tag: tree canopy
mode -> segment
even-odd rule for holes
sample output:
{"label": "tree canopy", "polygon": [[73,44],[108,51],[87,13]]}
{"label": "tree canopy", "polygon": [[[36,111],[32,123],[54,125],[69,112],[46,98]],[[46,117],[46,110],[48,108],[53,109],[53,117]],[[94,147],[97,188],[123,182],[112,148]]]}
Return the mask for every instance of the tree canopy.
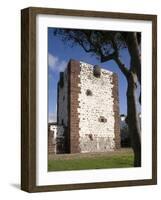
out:
{"label": "tree canopy", "polygon": [[[128,70],[131,69],[132,65],[130,66],[125,66],[120,56],[120,50],[125,49],[123,48],[128,48],[129,51],[133,53],[130,47],[130,40],[131,40],[129,36],[133,37],[133,33],[131,32],[108,31],[92,30],[67,29],[66,29],[55,29],[54,31],[54,35],[59,35],[64,43],[68,42],[71,47],[75,45],[80,45],[84,50],[84,51],[93,55],[102,62],[105,62],[110,60],[114,60],[118,65],[121,71],[126,75],[128,74]],[[140,57],[141,41],[141,34],[142,33],[139,32],[135,33],[136,41],[138,49],[139,55]],[[139,82],[141,83],[141,68],[137,69],[137,73]]]}

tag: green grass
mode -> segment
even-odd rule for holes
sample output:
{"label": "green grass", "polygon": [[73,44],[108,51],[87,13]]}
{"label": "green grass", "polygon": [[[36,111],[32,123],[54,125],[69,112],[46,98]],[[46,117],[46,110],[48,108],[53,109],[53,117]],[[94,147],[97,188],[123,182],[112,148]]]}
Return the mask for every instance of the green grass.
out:
{"label": "green grass", "polygon": [[48,170],[51,171],[55,171],[74,170],[91,169],[95,169],[114,168],[122,168],[133,167],[133,154],[132,152],[129,152],[125,153],[120,153],[109,155],[104,155],[92,157],[88,156],[89,157],[73,157],[68,159],[63,157],[55,159],[49,159],[48,164]]}

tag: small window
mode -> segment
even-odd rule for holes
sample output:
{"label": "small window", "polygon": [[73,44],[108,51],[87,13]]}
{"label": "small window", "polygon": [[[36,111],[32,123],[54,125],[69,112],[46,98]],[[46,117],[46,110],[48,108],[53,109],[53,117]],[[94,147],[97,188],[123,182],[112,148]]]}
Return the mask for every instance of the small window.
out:
{"label": "small window", "polygon": [[100,119],[101,122],[105,122],[105,119],[103,118]]}
{"label": "small window", "polygon": [[87,97],[88,96],[92,96],[92,91],[88,89],[86,92]]}
{"label": "small window", "polygon": [[63,96],[63,102],[65,100],[65,96]]}
{"label": "small window", "polygon": [[106,123],[107,121],[107,119],[105,117],[101,116],[100,115],[99,122],[101,122]]}
{"label": "small window", "polygon": [[100,78],[101,74],[101,68],[97,65],[95,65],[93,69],[93,74],[95,77]]}
{"label": "small window", "polygon": [[93,136],[94,135],[90,134],[88,135],[90,140],[93,141]]}

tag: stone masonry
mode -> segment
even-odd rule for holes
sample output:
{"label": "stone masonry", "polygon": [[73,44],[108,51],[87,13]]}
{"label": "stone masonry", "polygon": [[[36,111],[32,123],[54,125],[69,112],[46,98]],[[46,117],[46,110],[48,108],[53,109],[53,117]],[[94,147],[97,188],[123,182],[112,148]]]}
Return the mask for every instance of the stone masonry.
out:
{"label": "stone masonry", "polygon": [[[120,148],[120,128],[119,109],[118,86],[118,79],[116,74],[102,68],[85,63],[73,60],[70,60],[67,67],[64,72],[60,72],[60,79],[58,83],[57,111],[57,125],[63,127],[63,132],[57,134],[57,141],[59,141],[57,147],[57,152],[59,153],[64,152],[68,153],[101,152],[111,151]],[[60,140],[61,137],[64,140]],[[62,141],[62,147],[60,144]]]}

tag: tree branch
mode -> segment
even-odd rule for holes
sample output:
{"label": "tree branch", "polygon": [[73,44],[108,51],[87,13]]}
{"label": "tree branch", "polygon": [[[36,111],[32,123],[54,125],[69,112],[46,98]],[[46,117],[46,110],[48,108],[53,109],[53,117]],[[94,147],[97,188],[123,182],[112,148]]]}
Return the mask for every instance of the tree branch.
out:
{"label": "tree branch", "polygon": [[105,62],[112,59],[114,60],[122,72],[126,77],[128,76],[129,72],[128,68],[123,64],[119,57],[119,53],[116,42],[115,41],[113,37],[111,37],[111,41],[114,49],[114,52],[113,53],[108,55],[109,56],[104,56],[101,58],[101,62]]}
{"label": "tree branch", "polygon": [[[113,48],[113,52],[106,55],[104,53],[99,42],[95,43],[92,39],[92,32],[84,31],[81,33],[85,34],[78,37],[77,35],[71,34],[70,37],[71,38],[83,48],[85,52],[90,53],[95,53],[100,56],[100,59],[102,63],[110,60],[114,60],[124,75],[127,76],[129,71],[122,62],[119,57],[119,50],[115,41],[115,34],[112,34],[108,33],[108,39],[107,36],[99,32],[99,35],[100,33],[105,40],[106,37],[106,39],[111,40],[111,48]],[[84,38],[85,36],[86,40]],[[87,44],[88,42],[88,46]]]}
{"label": "tree branch", "polygon": [[101,62],[103,62],[101,63],[106,62],[113,59],[114,61],[115,57],[115,53],[116,52],[112,53],[106,56],[102,55],[101,58]]}
{"label": "tree branch", "polygon": [[87,32],[85,31],[83,32],[87,38],[88,41],[91,47],[93,47],[93,52],[96,52],[100,54],[100,58],[101,57],[103,56],[103,52],[100,45],[98,43],[96,44],[95,45],[91,38],[92,34],[92,32]]}
{"label": "tree branch", "polygon": [[123,64],[119,57],[115,57],[114,60],[115,61],[122,72],[126,77],[129,75],[129,71],[127,67]]}
{"label": "tree branch", "polygon": [[95,52],[95,50],[96,49],[92,48],[87,49],[83,42],[76,37],[72,36],[77,43],[83,48],[85,52],[89,53],[90,52]]}

